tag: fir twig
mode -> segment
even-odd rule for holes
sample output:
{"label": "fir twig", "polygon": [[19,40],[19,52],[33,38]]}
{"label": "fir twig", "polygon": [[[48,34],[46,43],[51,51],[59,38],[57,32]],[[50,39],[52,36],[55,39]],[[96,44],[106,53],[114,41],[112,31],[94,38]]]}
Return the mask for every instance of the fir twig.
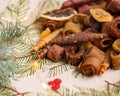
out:
{"label": "fir twig", "polygon": [[68,69],[73,69],[75,67],[69,64],[67,64],[63,62],[56,63],[54,62],[50,62],[53,64],[49,65],[49,68],[42,70],[44,71],[49,70],[48,77],[53,77],[59,75],[64,72],[70,70]]}
{"label": "fir twig", "polygon": [[[24,93],[19,92],[15,89],[10,87],[4,86],[0,86],[0,88],[4,89],[2,92],[4,96],[5,96],[6,93],[8,93],[7,96],[9,94],[9,96],[26,96],[24,95],[31,93],[29,92],[22,92]],[[9,90],[9,93],[8,92]],[[11,91],[11,92],[10,93],[10,91]]]}
{"label": "fir twig", "polygon": [[77,67],[72,71],[72,75],[76,78],[80,75],[81,75],[80,71]]}
{"label": "fir twig", "polygon": [[120,87],[120,85],[114,84],[115,83],[111,83],[105,80],[106,83],[115,87]]}

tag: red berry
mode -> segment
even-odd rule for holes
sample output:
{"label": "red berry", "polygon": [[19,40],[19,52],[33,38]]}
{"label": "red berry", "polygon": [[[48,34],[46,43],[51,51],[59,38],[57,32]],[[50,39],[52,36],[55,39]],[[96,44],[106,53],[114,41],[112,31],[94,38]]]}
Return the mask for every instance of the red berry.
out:
{"label": "red berry", "polygon": [[48,85],[53,85],[54,83],[54,81],[50,81],[49,80]]}
{"label": "red berry", "polygon": [[62,82],[61,79],[57,78],[56,79],[55,78],[53,82],[56,84],[60,84]]}
{"label": "red berry", "polygon": [[53,84],[51,88],[53,89],[51,90],[56,90],[60,88],[60,85],[58,84]]}

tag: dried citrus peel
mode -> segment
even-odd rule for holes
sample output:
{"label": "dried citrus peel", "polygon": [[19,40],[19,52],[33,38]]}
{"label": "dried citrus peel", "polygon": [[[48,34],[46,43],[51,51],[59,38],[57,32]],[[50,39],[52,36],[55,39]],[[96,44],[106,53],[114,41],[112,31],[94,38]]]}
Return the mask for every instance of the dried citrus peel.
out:
{"label": "dried citrus peel", "polygon": [[48,28],[47,28],[40,34],[40,38],[43,39],[49,35],[51,34],[51,30]]}

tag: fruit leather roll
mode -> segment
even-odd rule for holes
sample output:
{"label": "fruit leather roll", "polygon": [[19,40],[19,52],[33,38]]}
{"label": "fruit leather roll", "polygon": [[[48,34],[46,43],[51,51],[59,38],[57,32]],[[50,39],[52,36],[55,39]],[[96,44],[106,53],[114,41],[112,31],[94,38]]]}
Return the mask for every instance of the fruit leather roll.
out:
{"label": "fruit leather roll", "polygon": [[42,26],[43,26],[43,29],[49,28],[51,31],[54,31],[59,28],[63,26],[64,24],[64,22],[62,21],[60,22],[52,20],[48,20],[44,22]]}
{"label": "fruit leather roll", "polygon": [[99,74],[100,75],[104,74],[108,69],[109,68],[111,63],[110,60],[110,55],[111,49],[108,49],[105,53],[105,57],[104,61],[101,65],[101,68]]}
{"label": "fruit leather roll", "polygon": [[95,1],[97,0],[71,0],[75,5],[80,6],[90,3]]}
{"label": "fruit leather roll", "polygon": [[83,62],[80,64],[79,64],[78,68],[79,68],[81,73],[84,75],[89,77],[99,74],[100,68],[101,68],[101,64],[102,64],[105,58],[105,53],[96,47],[94,46],[92,46],[92,47],[86,55]]}
{"label": "fruit leather roll", "polygon": [[75,8],[83,5],[88,4],[92,2],[96,1],[98,0],[67,0],[69,1],[65,1],[62,5],[62,8],[73,7]]}
{"label": "fruit leather roll", "polygon": [[113,37],[118,38],[120,38],[120,16],[118,16],[114,18],[111,22],[110,26],[111,32],[113,35]]}
{"label": "fruit leather roll", "polygon": [[107,0],[106,6],[106,10],[110,11],[114,13],[119,13],[120,11],[120,0]]}
{"label": "fruit leather roll", "polygon": [[78,23],[75,23],[71,21],[69,21],[65,24],[64,29],[63,35],[64,34],[65,35],[70,34],[77,33],[82,31],[82,26],[83,28],[82,24]]}
{"label": "fruit leather roll", "polygon": [[120,38],[118,39],[117,39],[113,42],[112,47],[115,52],[120,53]]}
{"label": "fruit leather roll", "polygon": [[107,37],[97,40],[93,41],[93,44],[99,48],[99,49],[104,50],[105,50],[111,46],[113,42],[113,39],[109,37]]}
{"label": "fruit leather roll", "polygon": [[110,57],[111,59],[112,64],[112,68],[115,70],[120,70],[120,54],[114,51],[111,51]]}
{"label": "fruit leather roll", "polygon": [[112,46],[112,50],[110,55],[112,64],[112,68],[116,70],[120,70],[120,39],[116,39],[113,43]]}

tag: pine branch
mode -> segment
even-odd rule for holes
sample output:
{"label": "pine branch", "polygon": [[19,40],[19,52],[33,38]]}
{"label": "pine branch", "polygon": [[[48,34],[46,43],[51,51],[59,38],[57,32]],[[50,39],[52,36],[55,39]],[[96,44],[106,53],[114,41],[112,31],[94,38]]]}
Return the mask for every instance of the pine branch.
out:
{"label": "pine branch", "polygon": [[37,24],[33,24],[27,27],[25,27],[26,29],[25,28],[25,33],[20,37],[20,41],[24,42],[25,43],[33,46],[37,44],[36,43],[39,41],[40,37],[40,34],[41,30],[35,25]]}
{"label": "pine branch", "polygon": [[[111,95],[116,94],[116,96],[118,95],[119,96],[118,94],[120,94],[120,81],[119,81],[116,83],[111,83],[107,81],[105,81],[107,84],[107,92],[109,95],[113,94]],[[112,89],[110,89],[110,86],[112,86]]]}
{"label": "pine branch", "polygon": [[48,68],[44,68],[43,71],[43,72],[49,70],[48,75],[49,78],[52,77],[59,75],[64,72],[69,70],[75,68],[75,66],[73,66],[62,61],[57,63],[53,62],[49,60],[47,64],[49,67]]}
{"label": "pine branch", "polygon": [[60,7],[60,1],[58,0],[45,0],[42,6],[41,5],[41,9],[40,14],[43,14],[47,12],[51,11],[55,9],[59,9]]}
{"label": "pine branch", "polygon": [[16,38],[21,37],[19,36],[23,35],[24,31],[25,33],[24,28],[20,27],[20,25],[18,24],[14,24],[10,22],[5,22],[7,23],[1,23],[0,30],[0,45],[4,44],[13,40]]}
{"label": "pine branch", "polygon": [[23,68],[25,69],[20,72],[20,77],[24,77],[29,76],[34,74],[37,70],[42,68],[42,65],[43,67],[46,62],[46,59],[42,59],[40,60],[34,60],[32,61],[31,59],[31,65],[30,63],[27,67],[26,65],[26,68]]}
{"label": "pine branch", "polygon": [[[91,88],[83,88],[75,86],[75,88],[79,90],[79,93],[83,96],[119,96],[120,94],[120,81],[114,84],[115,83],[111,83],[107,81],[105,81],[107,84],[107,90],[98,90]],[[110,88],[110,85],[114,87]]]}
{"label": "pine branch", "polygon": [[73,90],[62,86],[58,91],[55,91],[59,94],[61,95],[59,96],[80,96],[82,95],[78,92],[74,91]]}
{"label": "pine branch", "polygon": [[25,16],[26,18],[29,7],[28,4],[29,4],[29,0],[20,0],[17,2],[15,2],[9,5],[6,10],[6,15],[10,15],[8,16],[10,17],[14,20],[21,21]]}
{"label": "pine branch", "polygon": [[[39,35],[37,30],[36,32],[36,27],[23,27],[19,25],[21,24],[15,23],[17,24],[10,22],[3,22],[2,24],[1,22],[0,31],[0,54],[1,52],[0,57],[0,84],[4,86],[6,85],[10,85],[10,81],[9,79],[10,77],[13,78],[15,74],[20,74],[21,71],[26,69],[26,68],[31,65],[34,60],[33,56],[31,55],[31,51],[33,51],[32,46],[29,42],[29,40],[33,42],[35,44],[37,40],[36,37],[29,37],[28,33],[29,34],[32,36],[33,34],[37,36],[38,37]],[[35,71],[31,73],[33,73],[36,71],[34,70]],[[28,39],[23,39],[26,38]],[[22,57],[24,58],[19,58]],[[27,31],[27,35],[26,33]],[[27,56],[29,57],[26,57]],[[37,71],[37,68],[36,69]]]}
{"label": "pine branch", "polygon": [[80,71],[77,67],[72,71],[72,75],[76,78],[80,75],[81,75]]}
{"label": "pine branch", "polygon": [[0,86],[0,90],[1,88],[0,92],[0,96],[26,96],[24,95],[31,93],[29,92],[22,92],[24,93],[18,92],[15,88],[4,86]]}
{"label": "pine branch", "polygon": [[112,95],[108,95],[108,93],[107,92],[103,90],[101,91],[91,88],[83,88],[75,86],[76,89],[78,89],[80,95],[81,94],[83,96],[110,96]]}

